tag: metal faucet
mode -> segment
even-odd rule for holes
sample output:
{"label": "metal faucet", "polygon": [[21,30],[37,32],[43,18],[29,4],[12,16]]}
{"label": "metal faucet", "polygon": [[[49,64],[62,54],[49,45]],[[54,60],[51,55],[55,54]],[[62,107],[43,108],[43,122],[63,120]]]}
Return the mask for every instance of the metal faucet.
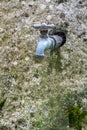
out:
{"label": "metal faucet", "polygon": [[48,25],[45,23],[40,24],[36,23],[36,25],[35,23],[33,27],[36,29],[39,29],[40,33],[40,38],[38,42],[38,44],[36,50],[36,57],[39,58],[44,58],[44,52],[49,49],[51,50],[59,48],[62,44],[63,40],[63,39],[60,35],[56,34],[50,35],[48,34],[48,30],[51,29],[51,30],[55,29],[55,25],[53,24],[48,24]]}

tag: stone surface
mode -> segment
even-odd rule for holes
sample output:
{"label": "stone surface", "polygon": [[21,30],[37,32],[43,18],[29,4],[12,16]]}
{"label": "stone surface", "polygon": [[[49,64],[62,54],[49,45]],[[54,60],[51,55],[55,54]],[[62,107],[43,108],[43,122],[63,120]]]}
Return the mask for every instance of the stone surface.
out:
{"label": "stone surface", "polygon": [[[73,0],[62,1],[50,0],[24,0],[26,1],[20,0],[11,0],[13,1],[5,0],[1,0],[0,3],[0,63],[0,98],[5,98],[7,99],[5,104],[0,112],[0,129],[3,130],[41,130],[41,129],[45,130],[50,129],[49,126],[52,127],[53,122],[55,122],[55,116],[59,107],[59,101],[67,91],[72,91],[83,92],[84,88],[86,92],[87,82],[87,23],[87,1]],[[32,26],[36,22],[43,22],[52,23],[58,26],[64,26],[67,28],[68,32],[66,45],[62,47],[59,54],[57,55],[54,53],[51,57],[49,51],[45,53],[45,57],[42,62],[36,63],[34,59],[37,43],[39,36],[39,31],[34,30]],[[86,106],[87,99],[85,96],[83,102]],[[60,113],[57,117],[61,115]],[[60,128],[60,125],[57,126]]]}

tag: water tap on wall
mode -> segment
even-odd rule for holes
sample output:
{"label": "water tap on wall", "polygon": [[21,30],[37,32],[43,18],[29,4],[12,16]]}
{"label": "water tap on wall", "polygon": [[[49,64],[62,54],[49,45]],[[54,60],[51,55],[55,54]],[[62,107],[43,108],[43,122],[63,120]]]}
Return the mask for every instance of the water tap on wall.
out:
{"label": "water tap on wall", "polygon": [[34,24],[34,26],[32,26],[36,29],[39,29],[40,33],[40,37],[37,45],[36,52],[36,57],[39,58],[44,58],[44,52],[49,49],[52,50],[58,49],[60,47],[64,44],[64,37],[61,32],[59,33],[57,33],[57,32],[50,35],[48,34],[48,30],[51,29],[52,30],[56,30],[56,28],[54,24],[48,24],[48,25],[45,23],[41,23],[43,24]]}

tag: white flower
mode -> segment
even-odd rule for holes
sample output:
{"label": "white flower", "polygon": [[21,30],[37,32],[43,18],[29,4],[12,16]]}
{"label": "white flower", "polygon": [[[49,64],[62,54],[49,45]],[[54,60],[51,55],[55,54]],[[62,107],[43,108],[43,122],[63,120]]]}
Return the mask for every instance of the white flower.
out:
{"label": "white flower", "polygon": [[12,62],[13,65],[16,66],[18,64],[17,61]]}
{"label": "white flower", "polygon": [[28,61],[29,59],[28,55],[26,58],[25,56],[25,61]]}

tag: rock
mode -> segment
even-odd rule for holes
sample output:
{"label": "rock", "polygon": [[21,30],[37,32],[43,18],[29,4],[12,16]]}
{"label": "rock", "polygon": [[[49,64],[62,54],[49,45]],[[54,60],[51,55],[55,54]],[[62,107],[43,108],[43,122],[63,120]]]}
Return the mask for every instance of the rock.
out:
{"label": "rock", "polygon": [[44,4],[40,4],[39,6],[41,10],[45,10],[46,9],[46,5]]}
{"label": "rock", "polygon": [[52,1],[51,0],[45,0],[47,4],[48,3]]}
{"label": "rock", "polygon": [[27,4],[25,3],[27,2],[23,1],[21,3],[23,6]]}
{"label": "rock", "polygon": [[0,28],[0,33],[4,32],[4,29],[2,28]]}
{"label": "rock", "polygon": [[54,9],[54,6],[53,5],[49,5],[49,9],[52,10]]}
{"label": "rock", "polygon": [[52,19],[52,15],[48,15],[46,18],[48,22],[49,20],[49,23]]}
{"label": "rock", "polygon": [[56,7],[58,11],[59,10],[63,10],[64,5],[62,3],[60,4]]}

